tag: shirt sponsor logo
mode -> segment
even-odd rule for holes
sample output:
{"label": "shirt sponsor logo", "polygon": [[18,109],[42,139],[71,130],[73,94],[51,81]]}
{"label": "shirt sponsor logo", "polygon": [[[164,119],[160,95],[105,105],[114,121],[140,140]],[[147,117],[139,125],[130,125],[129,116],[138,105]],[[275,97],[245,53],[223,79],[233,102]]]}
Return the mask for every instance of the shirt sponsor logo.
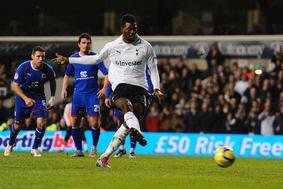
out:
{"label": "shirt sponsor logo", "polygon": [[119,66],[132,66],[141,65],[142,63],[142,61],[131,61],[127,62],[123,61],[115,61],[115,64]]}
{"label": "shirt sponsor logo", "polygon": [[83,78],[87,78],[88,77],[87,72],[88,71],[81,71],[80,73],[80,77]]}

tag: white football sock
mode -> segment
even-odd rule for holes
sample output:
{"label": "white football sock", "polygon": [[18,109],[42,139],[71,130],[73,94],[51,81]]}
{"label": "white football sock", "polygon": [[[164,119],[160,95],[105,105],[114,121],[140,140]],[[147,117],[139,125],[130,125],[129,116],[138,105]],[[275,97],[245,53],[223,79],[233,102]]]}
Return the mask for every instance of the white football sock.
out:
{"label": "white football sock", "polygon": [[134,114],[133,112],[126,112],[124,115],[124,119],[126,123],[129,128],[134,128],[138,130],[138,131],[142,133],[140,129],[140,127],[139,122],[137,118]]}
{"label": "white football sock", "polygon": [[135,149],[131,147],[130,149],[130,153],[134,152]]}
{"label": "white football sock", "polygon": [[121,151],[125,150],[125,145],[123,144],[120,145],[120,150],[123,150]]}
{"label": "white football sock", "polygon": [[127,129],[127,128],[123,126],[123,123],[118,130],[117,130],[112,139],[109,145],[106,150],[101,156],[102,157],[104,157],[109,158],[114,151],[121,145],[122,141],[124,141],[126,137],[129,133],[129,129]]}

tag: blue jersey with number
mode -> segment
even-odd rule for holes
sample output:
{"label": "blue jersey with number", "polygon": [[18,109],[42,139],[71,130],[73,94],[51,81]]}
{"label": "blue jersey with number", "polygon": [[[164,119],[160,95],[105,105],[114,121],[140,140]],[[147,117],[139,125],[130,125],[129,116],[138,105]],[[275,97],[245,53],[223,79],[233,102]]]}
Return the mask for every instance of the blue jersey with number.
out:
{"label": "blue jersey with number", "polygon": [[[68,64],[65,74],[68,76],[74,76],[75,80],[75,84],[74,93],[77,94],[87,94],[94,93],[98,92],[99,88],[98,83],[98,70],[100,70],[104,75],[108,75],[108,71],[103,61],[97,65],[90,65],[72,64]],[[80,57],[80,56],[79,52],[78,52],[74,54],[70,56],[72,57]],[[94,55],[97,53],[91,52],[90,51],[89,55]]]}
{"label": "blue jersey with number", "polygon": [[50,65],[44,63],[42,68],[41,69],[37,69],[33,68],[31,64],[32,64],[31,61],[27,61],[23,63],[18,67],[14,77],[14,82],[18,84],[22,90],[25,95],[30,98],[36,98],[40,96],[44,96],[44,83],[48,81],[55,80],[55,73],[53,69]]}

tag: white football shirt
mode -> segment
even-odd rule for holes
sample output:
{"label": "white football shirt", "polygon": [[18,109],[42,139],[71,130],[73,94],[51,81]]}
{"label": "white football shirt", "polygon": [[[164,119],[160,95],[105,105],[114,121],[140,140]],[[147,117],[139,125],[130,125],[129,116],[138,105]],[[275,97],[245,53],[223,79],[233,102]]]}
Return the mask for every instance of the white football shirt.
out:
{"label": "white football shirt", "polygon": [[155,53],[151,45],[145,40],[138,36],[138,40],[133,43],[124,43],[122,36],[113,41],[106,44],[101,51],[97,54],[92,56],[74,57],[70,57],[69,60],[70,63],[85,64],[97,64],[106,58],[110,58],[110,63],[108,76],[113,90],[121,83],[125,83],[134,85],[142,87],[148,90],[148,86],[146,78],[146,66],[147,64],[151,73],[151,78],[153,85],[153,89],[160,89],[160,80],[158,71],[157,66],[157,61]]}

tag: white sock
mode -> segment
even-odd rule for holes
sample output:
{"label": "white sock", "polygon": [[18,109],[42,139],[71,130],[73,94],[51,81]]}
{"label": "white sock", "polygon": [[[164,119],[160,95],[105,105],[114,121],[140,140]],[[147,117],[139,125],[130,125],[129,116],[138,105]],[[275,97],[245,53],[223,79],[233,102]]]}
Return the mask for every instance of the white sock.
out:
{"label": "white sock", "polygon": [[140,127],[139,122],[137,118],[134,114],[133,112],[126,112],[124,115],[124,119],[126,123],[129,128],[134,128],[138,130],[138,131],[142,133],[140,129]]}
{"label": "white sock", "polygon": [[122,144],[122,141],[124,141],[126,137],[129,133],[129,129],[128,129],[122,125],[121,125],[119,129],[117,130],[112,139],[109,145],[106,150],[101,156],[102,157],[104,157],[109,158],[114,151]]}
{"label": "white sock", "polygon": [[121,144],[120,146],[120,150],[125,150],[125,145]]}
{"label": "white sock", "polygon": [[130,148],[130,153],[134,152],[135,149],[134,148]]}

